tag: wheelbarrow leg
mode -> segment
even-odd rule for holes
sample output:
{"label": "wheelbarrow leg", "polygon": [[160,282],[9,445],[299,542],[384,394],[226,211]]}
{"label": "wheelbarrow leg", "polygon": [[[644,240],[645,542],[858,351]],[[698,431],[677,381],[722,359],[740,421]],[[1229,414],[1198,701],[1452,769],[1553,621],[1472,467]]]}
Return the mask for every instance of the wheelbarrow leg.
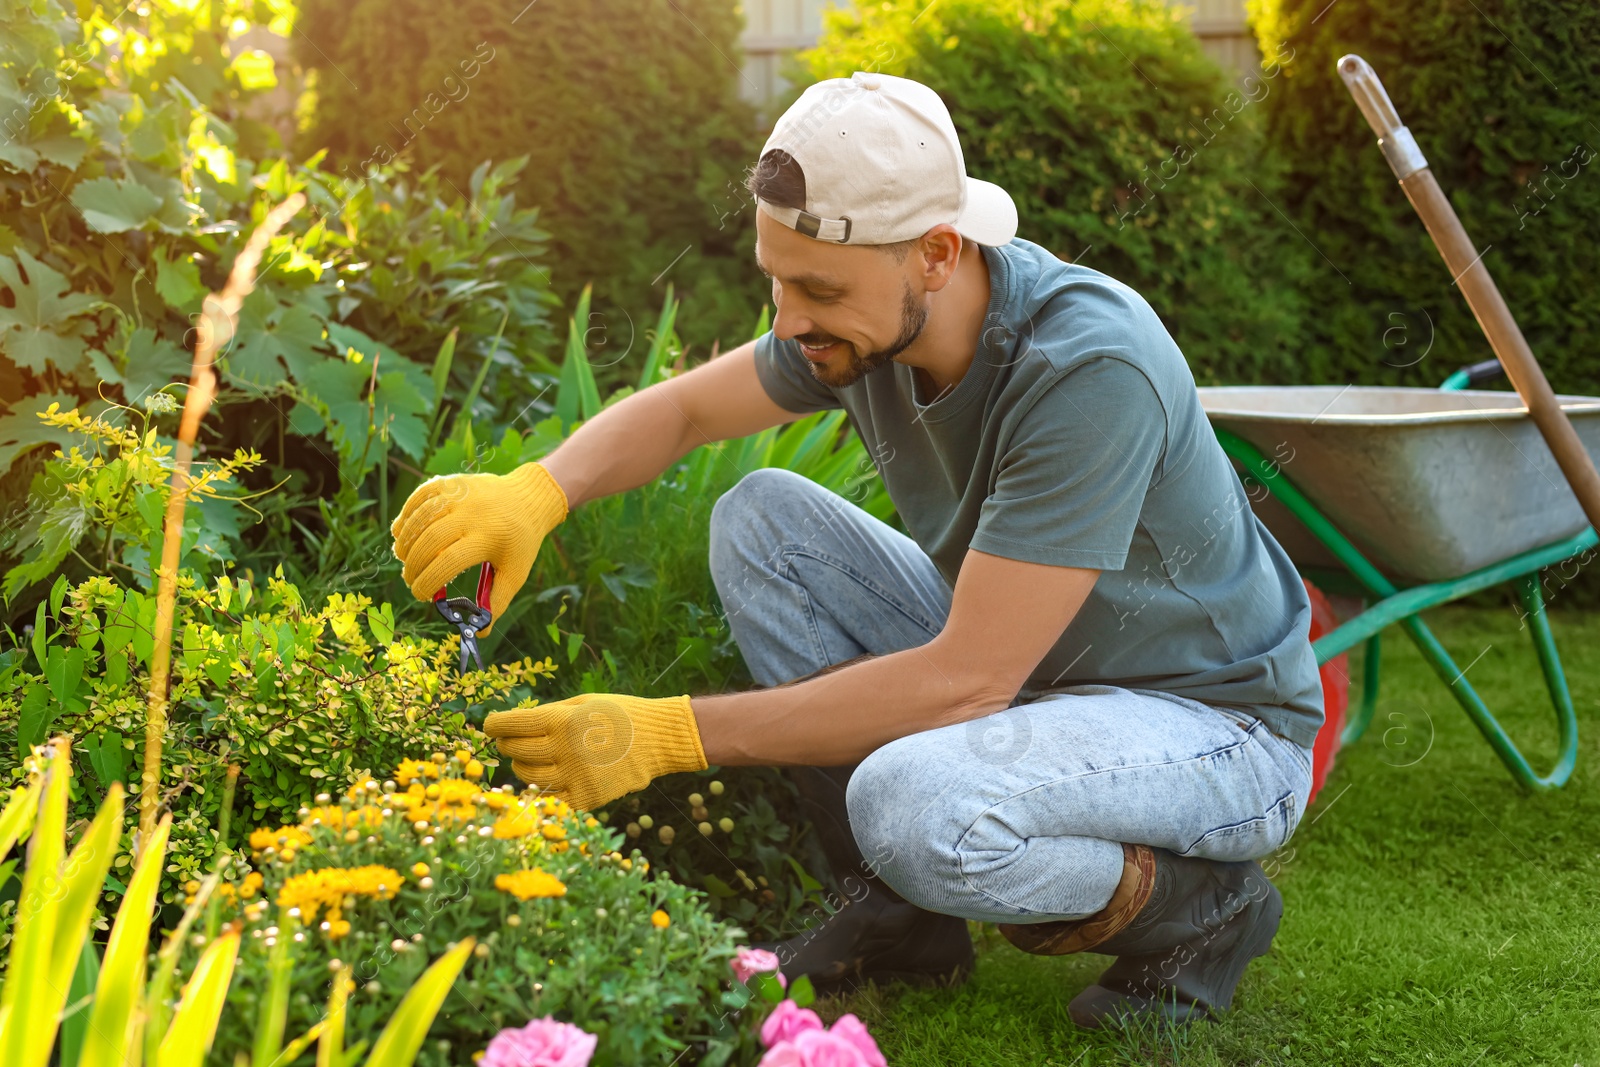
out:
{"label": "wheelbarrow leg", "polygon": [[1381,634],[1374,634],[1364,642],[1360,704],[1351,720],[1345,726],[1340,739],[1341,746],[1352,743],[1362,737],[1368,728],[1374,713],[1379,690],[1381,655]]}
{"label": "wheelbarrow leg", "polygon": [[1561,787],[1568,779],[1575,766],[1578,746],[1576,716],[1544,609],[1536,570],[1515,579],[1520,597],[1528,613],[1532,636],[1556,714],[1561,747],[1555,765],[1548,775],[1538,776],[1495,717],[1418,614],[1400,620],[1435,671],[1517,781],[1531,790],[1542,791]]}

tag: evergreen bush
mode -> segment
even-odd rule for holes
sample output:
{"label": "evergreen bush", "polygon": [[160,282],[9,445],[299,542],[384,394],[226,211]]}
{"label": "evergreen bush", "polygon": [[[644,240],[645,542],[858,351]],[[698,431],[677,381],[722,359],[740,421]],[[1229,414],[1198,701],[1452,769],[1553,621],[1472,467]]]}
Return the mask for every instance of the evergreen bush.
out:
{"label": "evergreen bush", "polygon": [[543,0],[536,4],[481,1],[444,5],[423,0],[306,0],[294,38],[300,61],[313,71],[316,98],[303,142],[307,151],[328,147],[335,168],[350,174],[405,154],[424,167],[435,164],[458,186],[481,161],[530,156],[518,193],[541,208],[540,222],[551,232],[552,282],[569,307],[592,281],[597,319],[613,338],[634,335],[636,355],[646,348],[644,332],[666,282],[675,282],[698,345],[719,335],[738,344],[763,288],[752,264],[753,232],[739,187],[761,141],[753,109],[739,97],[739,13],[731,0]]}
{"label": "evergreen bush", "polygon": [[1280,69],[1272,56],[1240,87],[1234,87],[1173,10],[1157,0],[1027,0],[1002,6],[972,0],[885,0],[852,13],[830,12],[819,46],[801,57],[800,82],[847,76],[857,69],[909,77],[933,87],[946,103],[961,138],[968,174],[1006,187],[1018,205],[1021,237],[1127,283],[1144,295],[1173,333],[1200,382],[1302,381],[1324,368],[1310,367],[1300,341],[1307,300],[1298,284],[1310,250],[1271,208],[1276,172],[1260,136],[1261,102],[1278,90]]}
{"label": "evergreen bush", "polygon": [[1281,207],[1321,249],[1304,281],[1322,312],[1306,323],[1308,344],[1331,353],[1343,381],[1434,386],[1459,367],[1494,355],[1336,70],[1338,58],[1353,52],[1370,62],[1414,136],[1557,392],[1600,394],[1600,365],[1592,354],[1600,329],[1600,168],[1594,165],[1600,130],[1600,7],[1571,0],[1508,0],[1464,4],[1456,0],[1411,0],[1381,5],[1326,4],[1326,0],[1252,0],[1251,18],[1265,52],[1290,49],[1278,90],[1264,102],[1269,138],[1287,165]]}

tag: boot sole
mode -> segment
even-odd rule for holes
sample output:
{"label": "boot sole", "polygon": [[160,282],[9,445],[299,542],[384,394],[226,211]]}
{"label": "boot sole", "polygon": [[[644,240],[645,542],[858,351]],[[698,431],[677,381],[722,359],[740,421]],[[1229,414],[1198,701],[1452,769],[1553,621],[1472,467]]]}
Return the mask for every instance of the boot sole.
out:
{"label": "boot sole", "polygon": [[[1198,1002],[1177,1002],[1155,999],[1094,984],[1084,990],[1068,1004],[1068,1015],[1076,1025],[1085,1029],[1101,1029],[1124,1026],[1129,1015],[1139,1019],[1154,1017],[1174,1026],[1187,1026],[1196,1021],[1214,1020],[1225,1009],[1215,1009]],[[1234,948],[1235,965],[1227,975],[1228,990],[1227,1003],[1231,1008],[1233,994],[1248,964],[1268,951],[1280,925],[1283,909],[1281,892],[1269,882],[1269,892],[1248,929]]]}

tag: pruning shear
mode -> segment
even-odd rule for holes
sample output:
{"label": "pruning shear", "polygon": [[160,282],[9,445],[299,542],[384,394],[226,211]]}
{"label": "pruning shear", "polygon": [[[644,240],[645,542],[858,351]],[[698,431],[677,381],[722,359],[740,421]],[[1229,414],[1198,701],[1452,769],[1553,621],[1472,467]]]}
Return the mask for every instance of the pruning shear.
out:
{"label": "pruning shear", "polygon": [[478,632],[490,625],[493,618],[489,608],[494,576],[493,566],[486,561],[481,567],[475,599],[463,596],[447,598],[447,588],[441,587],[433,597],[433,603],[440,614],[460,631],[461,637],[459,670],[464,673],[468,670],[469,655],[479,671],[484,670],[477,639]]}

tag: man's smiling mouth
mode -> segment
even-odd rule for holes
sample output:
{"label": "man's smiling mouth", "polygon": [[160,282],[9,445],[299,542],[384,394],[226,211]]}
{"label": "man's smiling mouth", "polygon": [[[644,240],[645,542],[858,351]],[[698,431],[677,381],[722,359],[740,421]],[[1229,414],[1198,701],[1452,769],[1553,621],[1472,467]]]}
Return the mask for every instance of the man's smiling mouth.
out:
{"label": "man's smiling mouth", "polygon": [[803,342],[798,342],[804,354],[809,358],[815,361],[819,361],[828,358],[841,342],[836,341],[825,345],[819,346],[810,345]]}

